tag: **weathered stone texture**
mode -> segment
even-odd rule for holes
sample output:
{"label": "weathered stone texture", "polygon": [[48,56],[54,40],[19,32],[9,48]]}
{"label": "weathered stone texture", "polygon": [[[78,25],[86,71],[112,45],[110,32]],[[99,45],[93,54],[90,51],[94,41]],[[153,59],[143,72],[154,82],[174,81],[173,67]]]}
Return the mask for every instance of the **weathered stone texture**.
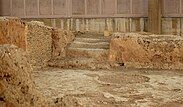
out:
{"label": "weathered stone texture", "polygon": [[46,101],[42,95],[35,89],[35,85],[33,81],[33,77],[31,76],[32,70],[29,61],[27,60],[27,56],[25,51],[24,50],[17,47],[18,46],[10,45],[0,45],[0,107],[46,107]]}
{"label": "weathered stone texture", "polygon": [[27,41],[27,51],[30,57],[31,61],[31,62],[33,66],[42,67],[46,66],[46,62],[50,60],[51,59],[52,49],[52,30],[54,30],[50,27],[46,26],[42,23],[33,21],[34,22],[31,22],[27,23],[28,28]]}
{"label": "weathered stone texture", "polygon": [[44,67],[46,66],[48,61],[52,58],[54,59],[59,58],[61,58],[65,56],[65,49],[68,44],[73,41],[73,40],[75,36],[74,35],[71,31],[65,31],[47,26],[42,22],[34,21],[29,22],[27,23],[20,20],[22,19],[16,18],[6,18],[2,17],[1,19],[0,17],[0,44],[13,44],[25,50],[27,50],[26,51],[30,57],[31,61],[30,61],[33,66],[38,67]]}
{"label": "weathered stone texture", "polygon": [[125,63],[123,64],[127,67],[142,68],[147,68],[166,69],[183,69],[183,38],[178,36],[168,35],[145,35],[134,33],[125,33],[127,34],[119,33],[115,33],[110,45],[110,51],[109,60],[112,62]]}
{"label": "weathered stone texture", "polygon": [[26,50],[26,40],[27,28],[24,22],[23,23],[20,19],[16,18],[7,18],[1,17],[0,20],[0,44],[13,44],[25,50]]}
{"label": "weathered stone texture", "polygon": [[53,29],[52,40],[52,59],[60,59],[65,57],[66,53],[66,49],[68,45],[69,44],[74,40],[75,36],[71,31],[69,31],[58,29]]}

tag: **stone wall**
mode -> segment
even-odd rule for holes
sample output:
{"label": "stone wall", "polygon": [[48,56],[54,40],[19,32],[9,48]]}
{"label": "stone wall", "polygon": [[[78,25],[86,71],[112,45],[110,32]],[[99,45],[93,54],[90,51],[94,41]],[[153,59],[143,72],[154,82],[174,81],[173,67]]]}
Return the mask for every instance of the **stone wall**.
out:
{"label": "stone wall", "polygon": [[125,34],[121,33],[116,33],[112,36],[114,36],[111,41],[110,48],[110,52],[109,59],[111,62],[115,62],[123,64],[127,67],[140,68],[146,68],[165,69],[183,69],[183,38],[179,36],[167,35],[150,35],[146,34],[128,33]]}
{"label": "stone wall", "polygon": [[25,50],[28,54],[31,60],[31,64],[34,66],[41,67],[45,66],[47,61],[51,59],[52,49],[52,37],[53,29],[50,27],[44,25],[44,23],[40,22],[31,22],[27,23],[18,18],[3,18],[3,16],[0,20],[0,44],[13,44]]}
{"label": "stone wall", "polygon": [[28,28],[27,41],[26,39],[27,43],[27,53],[29,54],[31,61],[31,63],[33,66],[42,67],[46,66],[46,62],[50,60],[51,59],[52,51],[52,33],[53,29],[50,27],[44,25],[43,23],[37,22],[33,21],[35,22],[31,22],[27,23]]}
{"label": "stone wall", "polygon": [[52,40],[52,60],[56,59],[60,59],[65,58],[66,54],[66,49],[68,45],[69,44],[74,40],[75,36],[73,33],[73,32],[65,30],[57,29],[53,29]]}
{"label": "stone wall", "polygon": [[36,21],[27,22],[23,22],[23,21],[17,18],[2,18],[4,17],[0,18],[0,44],[13,44],[25,50],[26,50],[27,54],[29,55],[31,64],[37,68],[38,67],[44,67],[47,65],[47,61],[49,61],[51,59],[64,57],[65,53],[65,51],[64,53],[66,47],[74,38],[74,34],[70,31],[62,30],[44,25],[44,23]]}
{"label": "stone wall", "polygon": [[22,49],[18,48],[17,46],[11,45],[0,45],[0,107],[47,107],[47,103],[45,99],[36,88],[36,87],[33,81],[33,77],[31,76],[32,70],[32,69],[29,62],[27,58],[28,58],[26,52]]}
{"label": "stone wall", "polygon": [[38,21],[40,21],[45,23],[45,25],[59,28],[63,30],[81,31],[85,31],[96,32],[103,33],[105,29],[106,30],[112,32],[134,32],[147,31],[147,22],[148,24],[147,18],[72,18],[58,19],[60,18],[54,19],[48,19],[46,18],[38,19],[34,18],[36,19],[24,19],[22,20],[29,21],[33,20]]}
{"label": "stone wall", "polygon": [[183,23],[183,18],[162,18],[162,34],[169,34],[183,36],[183,25],[182,27]]}
{"label": "stone wall", "polygon": [[[148,18],[78,18],[58,19],[60,18],[54,19],[50,19],[46,18],[38,19],[34,18],[36,19],[22,19],[28,21],[34,20],[43,22],[47,25],[49,26],[61,28],[63,30],[89,31],[98,32],[102,32],[105,30],[115,32],[138,32],[143,31],[147,32],[148,30]],[[182,35],[183,29],[183,18],[173,18],[169,17],[171,18],[162,18],[162,34]]]}
{"label": "stone wall", "polygon": [[0,20],[0,44],[13,44],[25,50],[26,50],[26,44],[27,44],[25,40],[27,36],[26,37],[27,33],[27,28],[24,22],[17,18],[9,18],[11,17],[7,18],[1,17]]}

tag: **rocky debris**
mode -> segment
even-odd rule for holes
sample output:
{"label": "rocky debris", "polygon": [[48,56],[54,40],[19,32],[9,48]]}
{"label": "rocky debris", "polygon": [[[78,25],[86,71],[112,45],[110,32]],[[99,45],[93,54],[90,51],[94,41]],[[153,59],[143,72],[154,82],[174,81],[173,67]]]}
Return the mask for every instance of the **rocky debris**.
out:
{"label": "rocky debris", "polygon": [[110,46],[110,51],[109,60],[113,62],[122,63],[127,67],[140,68],[146,68],[165,69],[183,69],[183,38],[178,36],[168,35],[143,35],[135,33],[115,33],[114,36],[111,41]]}
{"label": "rocky debris", "polygon": [[3,107],[46,107],[47,105],[46,101],[39,92],[35,89],[35,85],[33,81],[33,79],[31,75],[32,71],[32,69],[28,60],[27,61],[27,57],[26,52],[16,46],[12,45],[1,45],[0,48],[0,106]]}
{"label": "rocky debris", "polygon": [[66,55],[66,49],[68,45],[72,42],[73,42],[73,41],[75,37],[75,35],[70,31],[63,30],[59,29],[53,29],[52,40],[52,60],[56,59],[60,59],[65,57]]}
{"label": "rocky debris", "polygon": [[3,44],[13,44],[25,50],[26,50],[26,46],[27,44],[26,40],[27,36],[27,27],[25,23],[18,18],[4,17],[0,17],[0,42],[1,46]]}

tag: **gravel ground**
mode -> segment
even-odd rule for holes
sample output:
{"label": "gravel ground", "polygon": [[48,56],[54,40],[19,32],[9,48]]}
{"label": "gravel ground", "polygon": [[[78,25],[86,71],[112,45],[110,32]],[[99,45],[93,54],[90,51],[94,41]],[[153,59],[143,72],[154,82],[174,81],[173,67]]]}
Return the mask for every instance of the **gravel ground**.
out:
{"label": "gravel ground", "polygon": [[33,75],[35,79],[36,86],[43,94],[51,100],[54,100],[55,104],[54,106],[58,107],[62,106],[75,107],[183,107],[183,71],[169,71],[163,70],[165,71],[151,70],[130,70],[125,69],[117,71],[107,71],[103,70],[99,71],[77,70],[65,70],[53,68],[47,68],[42,70],[34,71]]}

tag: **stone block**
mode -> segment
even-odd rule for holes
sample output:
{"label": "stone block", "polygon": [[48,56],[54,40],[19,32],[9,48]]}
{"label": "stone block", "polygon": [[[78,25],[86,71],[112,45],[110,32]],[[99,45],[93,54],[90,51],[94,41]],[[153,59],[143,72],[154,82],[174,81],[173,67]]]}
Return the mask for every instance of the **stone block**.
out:
{"label": "stone block", "polygon": [[44,98],[36,88],[35,84],[33,80],[32,74],[32,69],[28,60],[28,58],[26,52],[22,49],[21,49],[14,45],[9,45],[5,44],[7,45],[0,45],[0,56],[2,56],[4,57],[0,57],[0,99],[1,97],[0,106],[3,107],[34,107],[32,106],[39,107],[48,107],[47,104],[46,98]]}
{"label": "stone block", "polygon": [[127,67],[140,68],[146,68],[165,69],[183,69],[183,38],[179,36],[167,35],[150,35],[134,33],[115,33],[111,41],[110,46],[110,50],[109,61],[114,62],[125,64],[123,65]]}
{"label": "stone block", "polygon": [[46,26],[42,23],[35,21],[31,21],[33,22],[28,22],[27,24],[28,28],[27,39],[27,51],[30,57],[32,65],[38,67],[42,67],[46,66],[46,62],[50,60],[51,59],[52,51],[52,33],[53,29],[50,27]]}
{"label": "stone block", "polygon": [[103,34],[104,34],[105,37],[107,37],[111,36],[111,33],[109,31],[105,30]]}
{"label": "stone block", "polygon": [[27,45],[26,41],[27,27],[25,23],[24,22],[17,18],[9,18],[1,17],[0,20],[0,44],[13,44],[25,50],[26,50],[26,43]]}
{"label": "stone block", "polygon": [[73,32],[65,30],[57,29],[53,29],[52,40],[52,59],[60,59],[65,57],[66,53],[66,47],[74,40],[75,36],[73,33]]}
{"label": "stone block", "polygon": [[74,37],[75,37],[73,33],[70,31],[63,30],[55,28],[54,29],[51,27],[45,25],[44,22],[35,21],[27,22],[23,22],[21,19],[17,18],[6,18],[2,17],[1,19],[0,17],[0,44],[13,44],[25,50],[26,50],[27,54],[29,55],[31,64],[35,67],[44,67],[46,66],[48,61],[52,58],[54,59],[57,58],[61,58],[65,56],[65,49],[68,44],[73,41]]}

